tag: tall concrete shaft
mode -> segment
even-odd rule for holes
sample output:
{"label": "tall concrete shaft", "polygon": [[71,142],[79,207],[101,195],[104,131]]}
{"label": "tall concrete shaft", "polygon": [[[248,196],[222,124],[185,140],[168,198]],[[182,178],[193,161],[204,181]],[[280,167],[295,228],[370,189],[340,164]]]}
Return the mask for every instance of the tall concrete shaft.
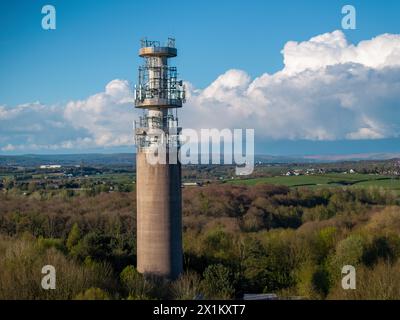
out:
{"label": "tall concrete shaft", "polygon": [[179,136],[181,129],[178,125],[177,108],[181,108],[185,98],[185,91],[181,81],[177,81],[177,68],[168,66],[168,59],[177,56],[174,39],[168,39],[167,45],[162,46],[156,41],[143,40],[139,55],[144,58],[144,64],[139,69],[139,80],[135,90],[135,107],[143,109],[143,115],[135,124],[135,139],[137,148],[136,163],[137,213],[137,268],[140,273],[151,274],[173,279],[177,278],[182,271],[182,208],[181,185],[181,168],[178,155],[180,149]]}

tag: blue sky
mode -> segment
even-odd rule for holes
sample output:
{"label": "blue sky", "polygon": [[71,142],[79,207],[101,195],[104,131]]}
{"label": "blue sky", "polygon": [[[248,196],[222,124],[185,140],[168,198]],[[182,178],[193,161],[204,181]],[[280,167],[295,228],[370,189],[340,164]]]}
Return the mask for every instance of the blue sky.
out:
{"label": "blue sky", "polygon": [[[83,100],[104,90],[105,86],[114,79],[127,80],[130,86],[135,82],[137,66],[141,63],[137,53],[140,38],[146,36],[151,39],[163,40],[172,35],[177,39],[179,55],[174,62],[183,78],[199,89],[205,89],[220,76],[232,69],[243,70],[252,80],[266,73],[273,74],[284,68],[282,50],[288,41],[306,41],[315,36],[341,29],[341,7],[346,4],[352,4],[357,9],[357,30],[341,30],[348,42],[354,44],[387,33],[400,34],[400,1],[240,1],[227,0],[211,1],[123,1],[89,0],[40,1],[2,0],[0,6],[0,104],[10,109],[22,104],[30,104],[38,101],[42,105],[61,107],[71,101]],[[400,140],[395,137],[397,131],[393,129],[390,134],[383,134],[377,139],[347,139],[339,135],[324,141],[312,142],[323,139],[303,135],[286,138],[285,136],[257,135],[257,149],[265,153],[282,154],[372,152],[400,152]],[[77,148],[43,149],[39,146],[45,144],[43,136],[38,142],[17,130],[0,131],[3,136],[3,146],[21,144],[21,148],[5,150],[0,153],[51,152],[83,152],[102,149],[100,145]],[[57,11],[57,30],[46,31],[41,28],[41,7],[46,4],[53,4]],[[72,141],[85,131],[93,130],[71,124],[67,129],[75,130],[68,139]],[[130,146],[114,144],[106,146],[104,150],[131,150]],[[33,141],[37,149],[31,149],[28,144]],[[11,125],[3,123],[3,127]]]}

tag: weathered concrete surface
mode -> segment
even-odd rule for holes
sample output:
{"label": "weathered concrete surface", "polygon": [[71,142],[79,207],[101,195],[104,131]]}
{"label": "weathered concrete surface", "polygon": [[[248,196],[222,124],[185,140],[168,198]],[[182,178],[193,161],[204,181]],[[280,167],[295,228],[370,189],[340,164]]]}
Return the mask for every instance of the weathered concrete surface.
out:
{"label": "weathered concrete surface", "polygon": [[136,160],[137,172],[137,180],[136,184],[137,192],[137,268],[139,272],[146,274],[154,274],[172,279],[177,278],[182,271],[183,266],[182,247],[182,207],[181,184],[181,164],[161,164],[151,165],[146,160],[146,155],[145,151],[138,151]]}

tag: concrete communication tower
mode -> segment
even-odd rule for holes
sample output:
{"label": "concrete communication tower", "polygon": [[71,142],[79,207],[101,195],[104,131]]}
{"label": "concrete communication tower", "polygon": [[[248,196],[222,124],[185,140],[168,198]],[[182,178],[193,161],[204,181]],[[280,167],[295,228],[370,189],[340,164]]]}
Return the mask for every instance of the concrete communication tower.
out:
{"label": "concrete communication tower", "polygon": [[[139,67],[139,79],[135,91],[135,107],[143,110],[143,114],[135,124],[135,140],[137,148],[136,161],[137,215],[137,268],[140,273],[151,274],[173,279],[177,278],[182,271],[182,208],[181,185],[181,166],[178,155],[180,149],[179,140],[181,129],[178,125],[177,110],[185,100],[185,91],[182,81],[178,81],[176,67],[168,66],[168,59],[177,56],[177,52],[174,39],[169,38],[166,44],[162,45],[157,41],[142,40],[139,56],[144,58],[144,64]],[[154,153],[155,149],[164,150],[166,162],[153,163],[148,161],[148,153]]]}

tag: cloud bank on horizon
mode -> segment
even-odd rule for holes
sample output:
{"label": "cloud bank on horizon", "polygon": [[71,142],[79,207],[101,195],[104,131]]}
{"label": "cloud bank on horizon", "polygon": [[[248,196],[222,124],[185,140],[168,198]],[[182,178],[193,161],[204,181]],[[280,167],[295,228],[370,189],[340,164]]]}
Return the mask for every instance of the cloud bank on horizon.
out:
{"label": "cloud bank on horizon", "polygon": [[[348,43],[342,31],[335,31],[317,36],[303,42],[288,41],[282,50],[284,65],[283,69],[273,74],[265,73],[253,80],[245,71],[232,69],[221,75],[205,89],[198,89],[188,82],[188,101],[180,113],[180,122],[186,128],[255,128],[256,137],[264,139],[279,139],[334,140],[347,139],[352,140],[394,138],[400,137],[400,34],[383,34],[355,45]],[[71,101],[64,105],[44,105],[38,102],[14,106],[0,106],[0,149],[3,153],[71,149],[84,149],[133,145],[132,123],[140,112],[133,109],[133,93],[127,80],[114,79],[107,84],[104,91],[91,96],[83,100]]]}

